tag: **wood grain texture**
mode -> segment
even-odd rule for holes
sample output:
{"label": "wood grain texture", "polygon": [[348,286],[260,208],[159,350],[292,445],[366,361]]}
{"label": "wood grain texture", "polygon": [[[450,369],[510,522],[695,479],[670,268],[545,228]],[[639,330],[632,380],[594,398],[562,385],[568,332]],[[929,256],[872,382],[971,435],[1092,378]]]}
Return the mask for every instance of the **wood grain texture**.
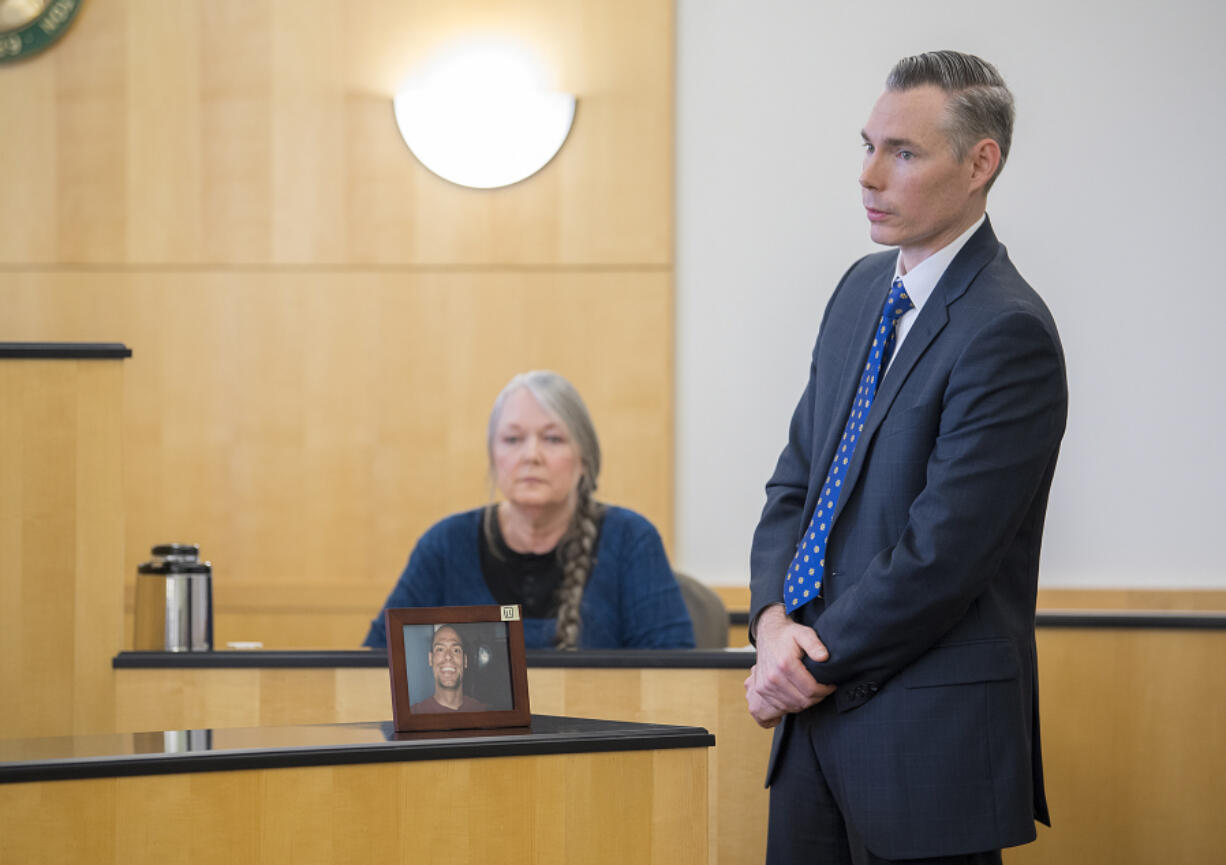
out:
{"label": "wood grain texture", "polygon": [[629,862],[694,865],[707,862],[704,790],[707,753],[705,749],[669,750],[241,771],[0,785],[0,861],[83,863],[191,863],[195,865],[279,865],[286,862],[335,865],[406,861],[554,865]]}
{"label": "wood grain texture", "polygon": [[[534,713],[703,726],[716,736],[709,775],[704,775],[701,788],[710,801],[705,837],[711,852],[710,863],[735,863],[760,859],[768,799],[761,783],[771,735],[755,726],[745,712],[740,682],[745,674],[737,670],[637,670],[529,668],[529,688]],[[376,669],[292,670],[118,670],[117,730],[176,729],[203,726],[239,726],[386,720],[391,713],[387,671]]]}
{"label": "wood grain texture", "polygon": [[[606,455],[600,497],[642,511],[672,541],[674,4],[655,0],[482,0],[325,3],[294,0],[89,0],[60,43],[0,74],[0,115],[20,119],[20,134],[0,136],[6,183],[0,202],[0,300],[7,340],[123,340],[135,350],[121,430],[126,452],[122,572],[129,586],[151,545],[169,540],[197,542],[215,566],[218,639],[262,640],[267,646],[356,645],[422,531],[446,514],[489,501],[482,430],[492,397],[514,373],[539,366],[557,369],[575,381],[594,413]],[[503,190],[479,191],[451,185],[427,171],[404,146],[393,118],[391,97],[446,52],[492,34],[515,44],[540,62],[545,86],[578,94],[578,119],[563,150],[538,174]],[[304,609],[296,598],[321,592],[361,597],[360,605]],[[276,599],[248,608],[247,586]]]}
{"label": "wood grain texture", "polygon": [[1072,609],[1156,611],[1226,611],[1226,590],[1096,589],[1039,589],[1038,606],[1039,610]]}
{"label": "wood grain texture", "polygon": [[1007,854],[1010,865],[1091,862],[1135,863],[1215,861],[1222,853],[1221,803],[1226,800],[1226,784],[1220,768],[1226,764],[1226,683],[1221,662],[1226,652],[1226,632],[1051,629],[1040,633],[1039,655],[1045,774],[1054,828],[1040,827],[1038,843]]}
{"label": "wood grain texture", "polygon": [[[643,512],[670,539],[672,528],[671,276],[657,273],[514,273],[25,273],[0,282],[0,304],[11,312],[19,339],[76,340],[104,334],[133,348],[125,383],[127,558],[122,569],[130,583],[155,542],[196,542],[213,564],[218,646],[228,639],[263,640],[268,647],[357,646],[421,533],[444,515],[489,502],[484,431],[490,405],[503,384],[517,371],[548,366],[566,374],[583,393],[598,428],[605,457],[598,496]],[[329,632],[320,619],[287,620],[281,635],[240,619],[244,585],[253,587],[252,615],[306,612],[320,592],[341,605],[314,609],[315,613],[354,612],[341,632]]]}
{"label": "wood grain texture", "polygon": [[[1226,761],[1226,688],[1221,688],[1220,660],[1226,653],[1226,634],[1218,632],[1060,629],[1039,631],[1040,683],[1045,770],[1055,829],[1039,828],[1039,843],[1006,852],[1008,862],[1072,865],[1095,861],[1142,865],[1157,861],[1212,862],[1220,843],[1219,804],[1226,794],[1219,769]],[[771,734],[758,728],[745,712],[741,669],[708,670],[553,668],[528,669],[533,712],[703,726],[717,737],[708,775],[710,861],[713,865],[760,860],[764,849],[768,796],[762,787]],[[266,724],[385,720],[391,716],[387,672],[378,668],[323,670],[122,670],[117,672],[117,729]]]}
{"label": "wood grain texture", "polygon": [[0,718],[0,736],[45,736],[108,731],[113,723],[114,691],[109,655],[122,644],[123,524],[122,429],[123,361],[87,360],[0,360],[0,552],[0,692],[6,696]]}
{"label": "wood grain texture", "polygon": [[[633,264],[671,267],[673,252],[673,4],[647,0],[520,0],[514,3],[359,0],[341,4],[279,0],[90,0],[55,49],[7,69],[0,81],[0,111],[22,122],[22,133],[0,143],[6,171],[6,195],[0,198],[0,229],[1,263],[176,264]],[[495,192],[459,188],[430,173],[407,151],[393,119],[391,98],[448,52],[492,36],[528,54],[542,68],[541,85],[577,94],[579,107],[571,134],[557,157],[532,178]]]}

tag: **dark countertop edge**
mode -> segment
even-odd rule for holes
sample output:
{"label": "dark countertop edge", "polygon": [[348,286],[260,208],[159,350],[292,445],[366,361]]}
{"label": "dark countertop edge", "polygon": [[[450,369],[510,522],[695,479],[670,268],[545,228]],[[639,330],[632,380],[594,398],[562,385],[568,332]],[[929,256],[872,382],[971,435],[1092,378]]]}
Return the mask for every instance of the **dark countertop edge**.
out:
{"label": "dark countertop edge", "polygon": [[[1226,629],[1226,612],[1105,610],[1039,610],[1036,615],[1036,627],[1045,627],[1169,629]],[[735,626],[749,626],[749,615],[748,611],[732,611],[730,615],[730,623]]]}
{"label": "dark countertop edge", "polygon": [[[150,652],[124,651],[112,659],[114,669],[171,668],[387,668],[385,652],[358,648],[354,650],[248,651],[221,650],[212,652]],[[748,668],[754,663],[753,651],[717,650],[616,650],[573,652],[560,652],[549,650],[527,650],[527,667],[554,668]]]}
{"label": "dark countertop edge", "polygon": [[1043,610],[1036,613],[1036,627],[1100,629],[1114,629],[1127,628],[1145,630],[1226,630],[1226,612],[1200,611],[1146,611],[1124,610]]}
{"label": "dark countertop edge", "polygon": [[[248,651],[223,650],[197,653],[143,652],[123,651],[112,660],[112,667],[118,669],[165,668],[386,668],[386,658],[384,652],[358,649],[354,650]],[[530,668],[602,668],[747,669],[754,663],[755,653],[750,650],[600,650],[577,652],[560,652],[549,650],[527,650],[527,663]],[[1041,628],[1172,630],[1226,630],[1226,612],[1069,611],[1041,611],[1036,616],[1036,627]]]}
{"label": "dark countertop edge", "polygon": [[501,734],[488,740],[477,737],[432,742],[421,740],[408,742],[390,741],[379,743],[188,753],[171,755],[154,754],[75,758],[0,764],[0,784],[225,771],[417,761],[698,748],[709,748],[715,745],[715,736],[702,727],[676,727],[642,724],[641,730],[623,731],[555,733],[545,737],[528,734],[521,736]]}
{"label": "dark countertop edge", "polygon": [[0,359],[111,359],[132,357],[132,350],[122,343],[104,343],[34,342],[0,342]]}

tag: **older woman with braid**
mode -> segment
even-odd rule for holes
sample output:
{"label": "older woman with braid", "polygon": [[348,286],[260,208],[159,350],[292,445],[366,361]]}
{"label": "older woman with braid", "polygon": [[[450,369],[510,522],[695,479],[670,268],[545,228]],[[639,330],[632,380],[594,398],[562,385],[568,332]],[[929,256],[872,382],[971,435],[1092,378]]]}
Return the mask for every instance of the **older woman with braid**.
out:
{"label": "older woman with braid", "polygon": [[[588,411],[574,387],[556,372],[536,371],[515,376],[497,397],[489,420],[487,444],[492,475],[503,500],[497,504],[449,516],[422,535],[401,577],[386,601],[385,608],[521,603],[527,648],[597,649],[620,648],[693,648],[693,627],[658,534],[648,520],[628,509],[601,504],[593,497],[600,468],[600,447]],[[387,645],[382,612],[373,620],[364,644],[375,648]]]}

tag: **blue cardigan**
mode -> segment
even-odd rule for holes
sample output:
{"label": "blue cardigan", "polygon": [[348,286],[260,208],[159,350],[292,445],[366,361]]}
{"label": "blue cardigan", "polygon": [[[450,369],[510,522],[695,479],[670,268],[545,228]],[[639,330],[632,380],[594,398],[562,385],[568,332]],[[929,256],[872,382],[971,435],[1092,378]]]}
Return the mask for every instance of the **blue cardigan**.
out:
{"label": "blue cardigan", "polygon": [[[610,506],[606,510],[597,546],[595,564],[586,584],[580,608],[581,619],[579,649],[648,648],[694,648],[694,637],[690,619],[657,531],[647,519],[628,509]],[[419,540],[404,570],[383,608],[496,604],[481,572],[479,554],[482,508],[449,516],[430,528]],[[524,618],[524,636],[526,648],[551,648],[554,644],[556,618],[540,619]],[[383,611],[372,622],[363,645],[379,648],[387,646]]]}

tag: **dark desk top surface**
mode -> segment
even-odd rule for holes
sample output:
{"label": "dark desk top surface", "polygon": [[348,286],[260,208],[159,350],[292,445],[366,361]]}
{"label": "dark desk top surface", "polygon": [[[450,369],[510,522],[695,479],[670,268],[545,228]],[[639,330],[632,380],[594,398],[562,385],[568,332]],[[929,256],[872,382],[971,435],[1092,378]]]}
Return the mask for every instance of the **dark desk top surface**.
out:
{"label": "dark desk top surface", "polygon": [[530,728],[519,730],[489,730],[396,734],[391,721],[272,727],[232,728],[0,740],[0,783],[5,783],[213,771],[467,758],[707,747],[715,745],[715,737],[703,728],[533,715]]}
{"label": "dark desk top surface", "polygon": [[[210,652],[176,652],[124,651],[115,657],[111,663],[115,669],[152,668],[319,667],[387,667],[386,653],[382,650],[359,649],[349,650],[220,650]],[[548,650],[527,650],[527,667],[638,668],[722,668],[747,669],[753,665],[756,654],[751,650],[602,650],[567,652]]]}
{"label": "dark desk top surface", "polygon": [[133,351],[121,343],[55,342],[0,342],[0,359],[118,359],[130,357]]}
{"label": "dark desk top surface", "polygon": [[[386,654],[382,651],[356,649],[352,650],[239,651],[221,650],[210,652],[122,652],[113,659],[113,667],[119,669],[180,668],[320,668],[357,667],[386,668]],[[644,649],[564,652],[549,650],[527,650],[528,668],[557,668],[562,667],[599,668],[749,669],[756,660],[753,649],[695,650],[663,650]],[[1036,622],[1037,629],[1086,629],[1197,630],[1226,631],[1226,612],[1049,610],[1037,613]]]}

